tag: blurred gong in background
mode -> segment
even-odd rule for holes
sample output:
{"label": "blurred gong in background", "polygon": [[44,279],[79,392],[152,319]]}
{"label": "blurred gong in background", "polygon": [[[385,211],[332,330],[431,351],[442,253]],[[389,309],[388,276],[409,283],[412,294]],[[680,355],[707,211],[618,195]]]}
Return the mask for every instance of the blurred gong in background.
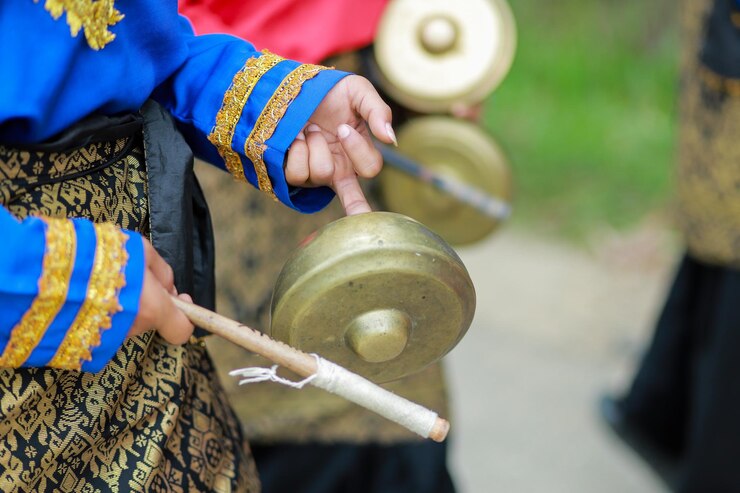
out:
{"label": "blurred gong in background", "polygon": [[503,0],[393,0],[387,5],[374,40],[374,52],[380,75],[379,82],[385,91],[397,101],[408,108],[425,113],[448,112],[456,104],[474,105],[480,103],[495,89],[508,73],[513,60],[516,42],[516,34],[513,16],[507,3]]}
{"label": "blurred gong in background", "polygon": [[[396,154],[392,149],[380,147],[387,165],[380,177],[380,194],[387,209],[407,215],[421,221],[451,243],[457,245],[474,243],[490,235],[509,215],[512,186],[508,160],[492,137],[478,126],[449,115],[460,108],[474,108],[480,105],[503,80],[512,65],[516,43],[516,31],[513,16],[505,0],[392,0],[382,15],[375,39],[370,76],[400,107],[406,118],[399,130],[399,148]],[[423,117],[425,113],[442,114],[433,118]]]}
{"label": "blurred gong in background", "polygon": [[[443,116],[417,117],[404,125],[398,135],[398,152],[414,162],[423,163],[423,169],[413,170],[399,168],[409,164],[388,153],[384,153],[387,166],[380,176],[380,192],[387,208],[410,216],[426,224],[451,243],[458,245],[471,244],[484,238],[495,230],[510,214],[511,178],[508,164],[502,151],[489,135],[473,123]],[[419,182],[432,182],[427,187]]]}

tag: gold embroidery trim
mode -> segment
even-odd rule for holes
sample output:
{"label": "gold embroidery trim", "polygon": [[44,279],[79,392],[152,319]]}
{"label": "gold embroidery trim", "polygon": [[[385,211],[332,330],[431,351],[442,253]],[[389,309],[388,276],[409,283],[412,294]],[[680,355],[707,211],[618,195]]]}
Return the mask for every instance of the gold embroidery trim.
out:
{"label": "gold embroidery trim", "polygon": [[46,224],[46,245],[42,265],[42,272],[38,282],[38,295],[16,326],[12,329],[9,341],[0,359],[0,366],[18,368],[24,363],[38,344],[65,302],[73,269],[76,249],[76,236],[72,222],[66,219],[41,218]]}
{"label": "gold embroidery trim", "polygon": [[53,359],[49,362],[50,367],[79,370],[83,362],[92,360],[91,350],[100,345],[102,332],[111,327],[111,317],[122,309],[118,301],[119,292],[125,285],[124,269],[128,259],[125,247],[128,236],[111,224],[95,224],[97,240],[92,270],[85,299],[75,319]]}
{"label": "gold embroidery trim", "polygon": [[245,154],[253,163],[258,179],[259,189],[277,200],[268,173],[264,158],[264,153],[267,148],[266,141],[273,135],[277,125],[287,110],[289,106],[298,95],[304,83],[328,67],[307,64],[303,64],[287,75],[270,99],[258,118],[244,146]]}
{"label": "gold embroidery trim", "polygon": [[257,83],[262,76],[284,59],[263,49],[262,56],[255,58],[250,58],[246,63],[234,76],[231,84],[225,93],[221,107],[216,116],[216,122],[210,134],[208,139],[217,149],[225,164],[227,169],[237,180],[246,181],[242,162],[238,153],[232,149],[232,144],[235,131],[247,101]]}
{"label": "gold embroidery trim", "polygon": [[[116,35],[108,30],[108,26],[113,26],[123,19],[124,15],[114,7],[115,0],[46,0],[44,6],[54,19],[58,20],[66,11],[66,21],[69,27],[72,37],[76,37],[82,28],[88,45],[94,50],[100,50],[115,39]],[[40,0],[34,0],[36,4]]]}

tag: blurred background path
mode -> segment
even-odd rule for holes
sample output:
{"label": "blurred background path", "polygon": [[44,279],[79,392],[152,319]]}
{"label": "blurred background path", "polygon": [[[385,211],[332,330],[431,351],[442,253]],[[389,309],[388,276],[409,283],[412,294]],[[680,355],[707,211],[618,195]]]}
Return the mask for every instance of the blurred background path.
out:
{"label": "blurred background path", "polygon": [[667,490],[643,463],[622,446],[597,419],[596,404],[599,394],[625,386],[648,336],[670,276],[676,245],[665,229],[646,226],[628,234],[600,238],[591,246],[576,246],[571,242],[536,236],[513,227],[474,247],[459,250],[476,284],[479,304],[473,325],[459,346],[447,357],[453,407],[452,466],[462,493],[506,492],[591,493],[661,493]]}
{"label": "blurred background path", "polygon": [[665,493],[665,489],[643,462],[622,446],[598,420],[596,406],[600,394],[621,390],[627,383],[651,333],[678,255],[679,242],[670,232],[671,171],[674,159],[678,46],[676,5],[668,0],[609,2],[518,0],[510,2],[519,26],[518,52],[511,73],[486,104],[484,125],[506,150],[512,162],[517,192],[513,222],[483,243],[458,249],[476,284],[479,308],[468,334],[446,359],[453,405],[452,466],[462,493]]}

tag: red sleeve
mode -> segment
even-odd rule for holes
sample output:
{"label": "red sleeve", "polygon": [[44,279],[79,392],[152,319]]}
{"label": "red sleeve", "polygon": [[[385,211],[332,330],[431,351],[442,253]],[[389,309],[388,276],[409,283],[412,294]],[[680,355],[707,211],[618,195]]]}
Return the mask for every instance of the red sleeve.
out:
{"label": "red sleeve", "polygon": [[252,0],[178,0],[181,13],[189,18],[198,34],[213,33],[231,34],[248,40],[259,49],[267,49],[288,58],[310,63],[317,63],[332,55],[371,44],[383,10],[388,0]]}

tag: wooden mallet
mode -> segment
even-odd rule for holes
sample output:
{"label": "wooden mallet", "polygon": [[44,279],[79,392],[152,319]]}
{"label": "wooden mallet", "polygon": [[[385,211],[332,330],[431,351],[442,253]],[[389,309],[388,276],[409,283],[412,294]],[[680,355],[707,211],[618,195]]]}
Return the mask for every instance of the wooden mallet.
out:
{"label": "wooden mallet", "polygon": [[430,438],[438,443],[444,441],[449,431],[449,422],[430,410],[395,394],[344,368],[316,355],[305,353],[286,344],[275,340],[258,331],[199,306],[173,297],[174,303],[190,320],[193,324],[266,358],[281,366],[286,368],[307,379],[308,383],[347,399],[407,428],[425,438]]}

